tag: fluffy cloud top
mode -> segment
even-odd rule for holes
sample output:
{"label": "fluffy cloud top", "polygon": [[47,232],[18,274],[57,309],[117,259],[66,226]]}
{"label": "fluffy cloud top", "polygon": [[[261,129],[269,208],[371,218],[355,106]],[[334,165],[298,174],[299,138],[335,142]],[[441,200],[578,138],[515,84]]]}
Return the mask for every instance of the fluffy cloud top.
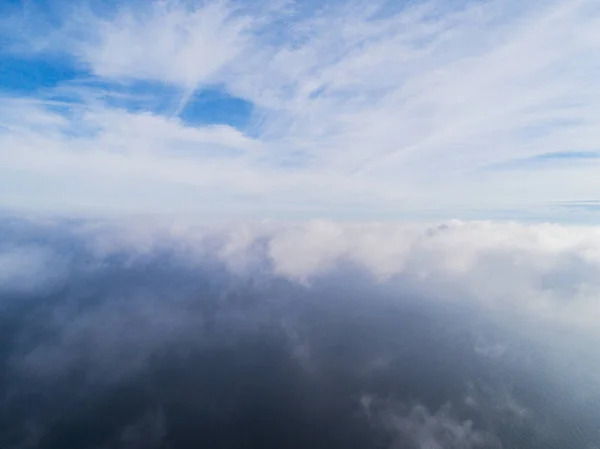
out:
{"label": "fluffy cloud top", "polygon": [[470,449],[573,447],[590,449],[600,436],[596,420],[600,411],[597,337],[600,235],[598,229],[483,222],[453,222],[425,225],[302,223],[285,225],[269,223],[214,228],[180,224],[4,219],[0,224],[0,367],[0,445],[10,448],[192,448],[209,444],[216,448],[264,447]]}
{"label": "fluffy cloud top", "polygon": [[276,276],[307,286],[338,273],[353,270],[375,282],[400,286],[419,295],[452,301],[457,297],[490,307],[498,312],[526,313],[537,318],[542,322],[547,319],[593,328],[600,317],[600,309],[597,299],[600,294],[600,230],[595,227],[574,227],[549,224],[529,225],[516,223],[452,221],[440,224],[388,224],[382,223],[344,224],[327,221],[316,221],[293,224],[269,223],[253,223],[225,226],[169,225],[158,221],[141,228],[134,220],[131,225],[89,224],[78,229],[93,252],[102,257],[121,252],[125,247],[131,254],[141,256],[170,248],[178,248],[178,254],[188,262],[210,260],[224,264],[228,270],[240,276]]}
{"label": "fluffy cloud top", "polygon": [[[52,211],[209,213],[225,217],[402,217],[484,217],[501,216],[591,220],[596,210],[598,147],[600,12],[594,0],[529,2],[422,1],[399,4],[392,2],[333,1],[322,5],[272,1],[259,5],[249,2],[203,2],[170,0],[157,2],[133,2],[116,5],[30,2],[5,10],[2,59],[10,70],[0,80],[3,90],[0,111],[1,205],[11,208],[44,208]],[[8,76],[19,72],[18,82]]]}

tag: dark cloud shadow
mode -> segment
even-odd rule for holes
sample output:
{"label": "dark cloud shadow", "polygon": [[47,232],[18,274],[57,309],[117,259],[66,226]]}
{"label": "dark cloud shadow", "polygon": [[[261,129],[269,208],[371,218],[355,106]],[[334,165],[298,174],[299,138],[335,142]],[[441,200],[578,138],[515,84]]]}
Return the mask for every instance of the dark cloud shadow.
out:
{"label": "dark cloud shadow", "polygon": [[584,402],[569,396],[569,388],[544,375],[546,361],[533,343],[507,332],[487,311],[468,302],[439,302],[398,278],[382,284],[348,262],[305,286],[259,269],[250,275],[235,274],[218,258],[185,259],[178,248],[165,246],[139,255],[126,248],[100,257],[68,223],[49,226],[4,222],[0,248],[38,247],[60,260],[60,274],[31,290],[12,287],[0,292],[0,444],[2,448],[298,448],[566,448],[591,449],[600,439],[597,424],[599,397],[588,397]]}

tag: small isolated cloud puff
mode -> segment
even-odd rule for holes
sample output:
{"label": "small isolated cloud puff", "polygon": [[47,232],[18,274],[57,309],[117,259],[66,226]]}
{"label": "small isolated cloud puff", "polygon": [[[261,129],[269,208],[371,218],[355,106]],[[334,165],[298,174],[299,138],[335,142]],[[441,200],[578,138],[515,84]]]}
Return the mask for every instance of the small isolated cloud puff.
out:
{"label": "small isolated cloud puff", "polygon": [[397,431],[401,439],[397,447],[403,447],[402,442],[410,441],[417,449],[474,449],[478,448],[493,449],[500,449],[502,446],[499,440],[491,433],[473,429],[473,423],[467,420],[462,422],[453,414],[451,406],[448,404],[439,409],[435,414],[431,414],[427,408],[421,405],[415,406],[403,415],[389,415],[387,424]]}

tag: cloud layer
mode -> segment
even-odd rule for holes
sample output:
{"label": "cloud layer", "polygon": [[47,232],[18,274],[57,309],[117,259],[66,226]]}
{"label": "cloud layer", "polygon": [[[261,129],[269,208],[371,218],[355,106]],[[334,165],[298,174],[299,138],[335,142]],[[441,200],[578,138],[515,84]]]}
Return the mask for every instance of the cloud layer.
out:
{"label": "cloud layer", "polygon": [[435,225],[338,224],[319,222],[292,225],[254,224],[215,228],[155,223],[4,219],[1,225],[0,258],[17,261],[0,281],[0,373],[0,444],[10,448],[67,448],[196,447],[209,443],[214,447],[441,448],[564,447],[591,449],[598,440],[597,418],[600,412],[597,337],[597,271],[600,266],[595,249],[600,243],[598,229],[473,222],[452,222]]}
{"label": "cloud layer", "polygon": [[[600,12],[594,0],[524,2],[410,2],[401,6],[391,2],[331,2],[320,6],[268,1],[261,6],[242,2],[168,2],[135,2],[110,8],[98,4],[57,6],[52,12],[33,1],[7,12],[4,59],[28,57],[30,71],[41,61],[75,73],[53,81],[44,77],[31,91],[4,90],[0,112],[0,156],[3,184],[2,205],[14,208],[45,208],[53,211],[218,213],[221,217],[434,217],[521,217],[592,220],[596,209],[568,207],[597,199],[599,84],[599,40]],[[204,123],[215,115],[212,107],[199,102],[198,95],[209,91],[247,103],[251,111],[244,122]]]}

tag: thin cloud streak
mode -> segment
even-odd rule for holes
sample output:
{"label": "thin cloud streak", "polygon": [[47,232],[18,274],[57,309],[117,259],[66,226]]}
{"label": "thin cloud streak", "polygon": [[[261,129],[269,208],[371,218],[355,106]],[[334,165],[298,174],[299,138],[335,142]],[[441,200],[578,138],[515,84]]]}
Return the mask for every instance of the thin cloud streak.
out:
{"label": "thin cloud streak", "polygon": [[[587,200],[598,187],[598,161],[579,158],[500,170],[489,169],[550,154],[590,154],[598,151],[600,120],[600,9],[592,0],[538,2],[531,4],[506,0],[499,2],[465,2],[452,6],[438,2],[414,2],[399,8],[383,2],[332,3],[312,10],[278,2],[259,8],[243,3],[216,2],[203,5],[174,1],[122,6],[102,14],[79,8],[56,29],[44,50],[63,53],[89,72],[90,79],[110,83],[100,87],[68,83],[35,99],[5,98],[0,114],[3,171],[18,170],[34,175],[54,167],[46,182],[88,175],[94,191],[85,193],[89,203],[107,204],[101,193],[108,178],[165,199],[143,206],[127,194],[113,200],[120,210],[151,212],[177,212],[202,210],[206,188],[225,211],[254,210],[258,216],[342,216],[351,209],[357,219],[364,215],[465,216],[467,209],[491,218],[494,210],[514,210],[517,216],[538,208],[546,218],[562,219],[566,214],[551,203]],[[196,91],[217,88],[251,103],[254,109],[247,126],[211,128],[186,124],[177,117]],[[133,81],[151,81],[180,89],[181,94],[170,114],[120,109],[102,100],[102,94],[113,82],[124,86]],[[41,192],[33,193],[9,180],[5,189],[31,209],[57,199]],[[53,106],[52,95],[65,93],[78,91],[70,112]],[[66,200],[66,209],[81,210],[81,202]],[[40,47],[32,37],[31,51],[39,55]],[[5,197],[5,206],[15,206]]]}

